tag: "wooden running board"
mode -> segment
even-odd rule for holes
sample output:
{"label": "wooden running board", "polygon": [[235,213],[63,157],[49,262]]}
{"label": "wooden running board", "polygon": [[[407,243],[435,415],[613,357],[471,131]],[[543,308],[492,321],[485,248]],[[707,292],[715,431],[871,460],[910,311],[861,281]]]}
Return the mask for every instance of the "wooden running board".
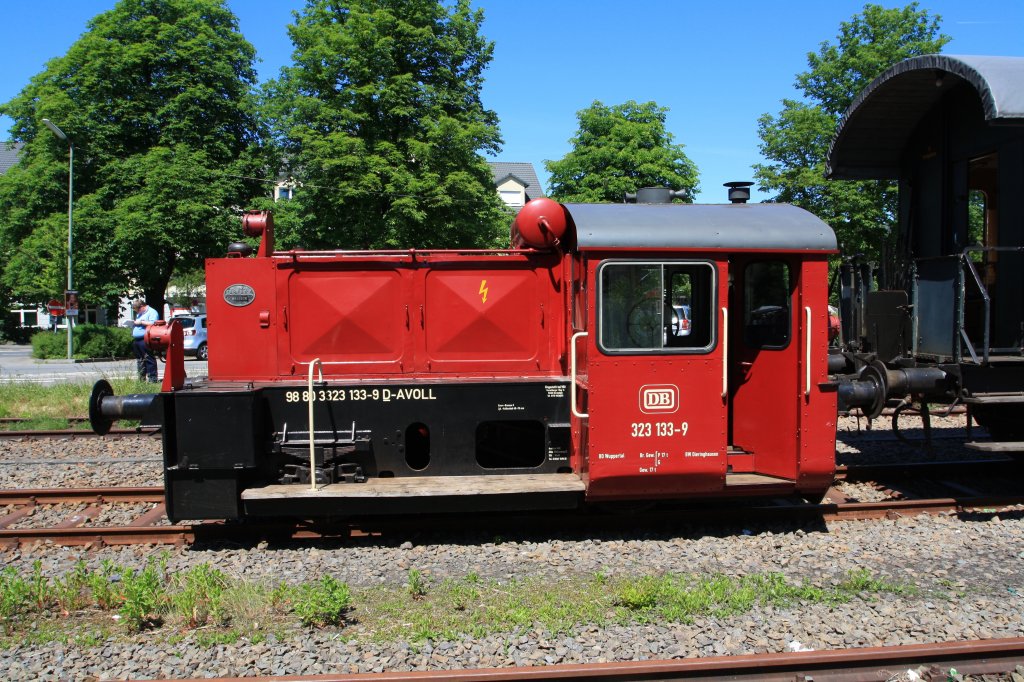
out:
{"label": "wooden running board", "polygon": [[362,483],[340,483],[318,486],[316,490],[302,484],[276,485],[246,489],[242,494],[243,500],[307,497],[329,498],[432,497],[477,496],[531,493],[576,492],[582,493],[585,489],[583,482],[577,474],[523,474],[519,475],[429,476],[383,478],[372,478]]}

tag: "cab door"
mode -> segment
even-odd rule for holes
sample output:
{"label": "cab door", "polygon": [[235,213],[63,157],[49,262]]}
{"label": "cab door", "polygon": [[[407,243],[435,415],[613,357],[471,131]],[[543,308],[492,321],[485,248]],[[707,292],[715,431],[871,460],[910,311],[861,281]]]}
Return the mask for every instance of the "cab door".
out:
{"label": "cab door", "polygon": [[585,343],[587,361],[586,398],[588,497],[592,499],[644,499],[721,490],[725,481],[727,436],[723,354],[719,338],[725,298],[719,274],[726,263],[712,259],[608,259],[588,262],[589,281],[594,282],[592,328],[576,343]]}
{"label": "cab door", "polygon": [[734,472],[750,472],[794,480],[797,473],[797,436],[799,421],[801,354],[799,277],[801,270],[800,260],[792,256],[773,254],[769,256],[739,255],[732,258],[731,268],[733,280],[730,309],[733,313],[730,325],[730,389],[729,414],[730,436],[730,470]]}

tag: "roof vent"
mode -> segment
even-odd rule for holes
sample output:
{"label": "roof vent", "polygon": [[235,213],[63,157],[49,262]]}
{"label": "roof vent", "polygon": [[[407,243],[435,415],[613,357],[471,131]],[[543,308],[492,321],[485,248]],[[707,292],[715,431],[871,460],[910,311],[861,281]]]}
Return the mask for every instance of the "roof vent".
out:
{"label": "roof vent", "polygon": [[680,199],[685,200],[689,196],[687,190],[674,190],[664,187],[648,187],[640,189],[635,193],[625,193],[624,198],[625,203],[656,204],[665,204],[670,203],[675,199]]}
{"label": "roof vent", "polygon": [[728,187],[728,197],[731,203],[738,204],[746,203],[750,198],[750,187],[755,183],[742,181],[724,182],[724,186]]}

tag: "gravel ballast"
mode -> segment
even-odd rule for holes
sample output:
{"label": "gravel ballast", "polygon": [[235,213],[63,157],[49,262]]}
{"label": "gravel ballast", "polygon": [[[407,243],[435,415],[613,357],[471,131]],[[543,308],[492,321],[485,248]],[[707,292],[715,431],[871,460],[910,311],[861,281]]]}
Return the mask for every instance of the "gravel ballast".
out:
{"label": "gravel ballast", "polygon": [[[624,577],[678,573],[737,577],[778,572],[791,584],[835,585],[851,572],[866,571],[873,577],[916,587],[910,594],[871,593],[868,598],[838,604],[800,603],[785,607],[756,606],[748,612],[723,618],[698,617],[691,623],[661,623],[597,628],[583,623],[568,633],[551,633],[539,627],[452,641],[370,643],[361,634],[358,624],[343,628],[278,630],[256,644],[244,638],[233,643],[200,646],[196,631],[163,631],[111,638],[92,647],[47,643],[0,650],[0,679],[96,679],[363,672],[581,663],[846,648],[1024,636],[1024,511],[1012,509],[965,515],[926,516],[880,521],[813,522],[730,526],[710,523],[651,532],[512,534],[414,534],[401,538],[345,544],[197,547],[169,550],[167,568],[174,572],[207,563],[238,579],[275,584],[282,580],[295,584],[330,575],[358,589],[380,585],[403,586],[415,569],[429,585],[474,574],[485,580],[587,580],[597,573]],[[159,485],[159,463],[111,463],[106,474],[98,472],[106,464],[35,465],[33,447],[0,441],[0,483],[2,487],[62,485]],[[104,560],[139,568],[167,549],[136,547],[96,550],[45,546],[1,553],[3,564],[28,573],[37,559],[48,577],[66,574],[79,559],[95,570]],[[39,460],[129,459],[159,456],[159,440],[142,438],[107,442],[103,456],[80,440],[45,446]],[[872,450],[869,432],[840,445],[845,457]],[[104,483],[76,483],[76,471],[87,479],[107,475]],[[49,466],[56,479],[24,470]],[[116,481],[114,471],[120,471],[128,478]]]}

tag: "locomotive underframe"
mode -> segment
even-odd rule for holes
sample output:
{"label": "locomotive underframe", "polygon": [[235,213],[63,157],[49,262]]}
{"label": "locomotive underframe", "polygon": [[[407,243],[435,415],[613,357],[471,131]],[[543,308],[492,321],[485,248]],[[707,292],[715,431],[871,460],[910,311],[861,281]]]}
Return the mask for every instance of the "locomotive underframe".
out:
{"label": "locomotive underframe", "polygon": [[[310,514],[385,513],[407,511],[396,499],[386,503],[373,497],[326,494],[304,498],[297,494],[310,487],[311,464],[318,487],[333,485],[364,486],[367,481],[403,478],[494,476],[572,473],[567,380],[546,379],[542,381],[460,382],[316,382],[313,389],[314,429],[311,461],[307,386],[292,384],[227,390],[223,387],[183,390],[164,398],[165,439],[165,472],[168,494],[168,514],[172,519],[200,517],[231,518],[249,515],[296,513],[297,507]],[[475,507],[471,498],[459,501],[459,509],[491,508],[496,500],[488,499]],[[571,506],[567,501],[531,499],[531,505]],[[580,486],[571,488],[572,505],[579,503]],[[435,492],[430,508],[449,501]],[[511,493],[501,496],[501,504],[514,504]],[[268,486],[278,486],[266,495],[258,492]],[[536,498],[536,491],[524,490],[524,496]]]}

